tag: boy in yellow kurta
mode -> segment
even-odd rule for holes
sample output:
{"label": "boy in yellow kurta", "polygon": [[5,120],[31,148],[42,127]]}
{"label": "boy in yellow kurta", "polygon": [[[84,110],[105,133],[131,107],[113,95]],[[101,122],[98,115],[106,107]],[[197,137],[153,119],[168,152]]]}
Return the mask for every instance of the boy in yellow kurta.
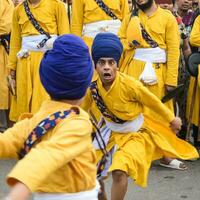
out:
{"label": "boy in yellow kurta", "polygon": [[[109,33],[101,33],[96,36],[92,48],[92,57],[97,71],[99,75],[97,81],[92,82],[85,98],[83,105],[82,105],[84,109],[89,110],[92,105],[95,105],[102,115],[108,128],[113,132],[107,146],[109,149],[111,144],[115,144],[117,148],[112,161],[109,171],[112,172],[113,182],[111,192],[111,200],[123,200],[127,189],[128,177],[129,176],[139,185],[143,187],[147,185],[147,179],[148,173],[152,160],[161,158],[163,156],[177,157],[183,159],[187,159],[191,157],[198,157],[198,154],[194,147],[184,141],[179,139],[175,134],[181,129],[181,120],[174,115],[160,100],[138,81],[129,76],[117,71],[120,57],[123,50],[121,42],[116,35]],[[162,123],[143,114],[144,106],[146,106],[161,115],[165,115],[166,122]]]}
{"label": "boy in yellow kurta", "polygon": [[28,2],[28,6],[33,16],[44,31],[54,38],[58,35],[69,33],[69,25],[66,11],[64,3],[58,0],[31,0],[29,1],[25,1],[20,4],[15,8],[13,16],[12,30],[11,39],[9,60],[8,67],[10,69],[11,77],[15,80],[16,78],[16,96],[12,96],[12,101],[10,114],[10,118],[13,122],[17,120],[21,113],[28,112],[35,113],[39,108],[41,104],[44,100],[49,99],[49,97],[40,83],[38,69],[39,71],[39,65],[44,52],[52,45],[47,46],[48,42],[44,43],[44,48],[38,45],[47,37],[44,33],[42,34],[35,28],[29,19],[25,11],[25,2]]}
{"label": "boy in yellow kurta", "polygon": [[127,0],[103,0],[103,1],[106,5],[116,17],[116,19],[114,19],[107,14],[99,6],[95,0],[73,0],[72,7],[72,13],[71,32],[76,35],[81,37],[82,36],[84,40],[89,47],[91,47],[92,43],[93,40],[97,33],[104,32],[114,32],[116,35],[121,24],[122,19],[129,13],[128,4]]}
{"label": "boy in yellow kurta", "polygon": [[0,132],[2,132],[7,128],[6,111],[9,107],[9,93],[7,85],[7,81],[6,78],[8,74],[8,70],[6,67],[8,59],[8,52],[6,51],[8,43],[10,31],[11,31],[12,16],[14,7],[12,0],[3,0],[1,1],[0,2]]}
{"label": "boy in yellow kurta", "polygon": [[[200,140],[199,142],[197,141],[198,135],[198,131],[200,124],[199,125],[200,119],[200,74],[198,69],[197,86],[195,96],[195,100],[193,110],[192,123],[194,126],[193,131],[194,141],[194,145],[198,148],[200,148]],[[198,16],[195,21],[190,35],[190,43],[192,46],[199,47],[200,49],[200,16]],[[195,78],[191,76],[189,89],[188,93],[187,112],[187,117],[189,118],[190,107],[191,103],[193,88],[194,88]],[[200,70],[200,66],[199,64],[199,68]]]}
{"label": "boy in yellow kurta", "polygon": [[9,174],[7,178],[7,183],[13,188],[6,198],[14,200],[28,200],[31,193],[34,193],[34,199],[40,200],[44,199],[59,200],[97,200],[98,188],[98,184],[96,184],[96,161],[95,152],[92,145],[91,136],[92,126],[87,113],[82,110],[79,106],[91,81],[93,73],[93,68],[88,48],[84,42],[78,37],[71,35],[64,35],[59,37],[55,40],[53,49],[47,52],[42,59],[40,69],[40,74],[41,82],[51,98],[43,103],[39,111],[29,119],[25,119],[17,123],[0,136],[0,158],[22,158],[15,166]]}

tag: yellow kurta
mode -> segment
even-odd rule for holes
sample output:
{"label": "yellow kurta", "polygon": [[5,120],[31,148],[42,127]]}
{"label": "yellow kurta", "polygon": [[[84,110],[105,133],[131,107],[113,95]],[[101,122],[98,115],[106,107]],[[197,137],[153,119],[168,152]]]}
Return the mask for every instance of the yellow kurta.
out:
{"label": "yellow kurta", "polygon": [[[88,114],[81,109],[79,115],[69,116],[58,123],[57,126],[50,130],[44,135],[39,143],[35,145],[27,155],[17,163],[8,176],[7,181],[9,185],[13,185],[16,179],[26,185],[33,192],[64,193],[71,193],[89,190],[95,187],[96,183],[96,159],[95,152],[92,145],[91,136],[92,126],[90,122]],[[65,103],[48,100],[43,103],[40,109],[32,118],[23,120],[15,124],[13,128],[8,129],[7,131],[0,135],[0,158],[17,158],[17,152],[23,147],[23,143],[30,133],[37,125],[40,122],[49,115],[58,111],[62,111],[70,109],[71,105]]]}
{"label": "yellow kurta", "polygon": [[[20,51],[21,45],[22,37],[38,35],[41,34],[37,31],[29,20],[25,12],[24,8],[23,3],[15,8],[13,17],[13,21],[11,39],[11,49],[9,57],[9,61],[8,68],[16,70],[17,93],[17,97],[12,97],[12,102],[10,114],[10,120],[16,121],[21,113],[28,112],[35,113],[39,108],[43,100],[49,99],[49,97],[42,86],[40,82],[39,73],[39,67],[43,54],[42,52],[33,52],[31,51],[29,56],[25,58],[18,59],[16,55]],[[65,7],[64,3],[58,0],[41,0],[38,5],[34,6],[34,7],[29,3],[30,10],[35,18],[45,31],[52,35],[60,35],[69,33],[69,25]]]}
{"label": "yellow kurta", "polygon": [[[160,48],[166,50],[167,60],[166,64],[160,64],[158,65],[154,64],[154,68],[158,79],[158,84],[151,86],[147,86],[148,89],[156,95],[160,100],[165,94],[165,85],[176,86],[177,84],[178,69],[179,57],[179,48],[180,38],[178,30],[178,26],[176,21],[173,15],[168,11],[159,7],[152,16],[148,17],[145,13],[140,10],[139,11],[138,15],[141,23],[145,29],[149,34],[154,41],[156,41]],[[127,29],[130,21],[130,16],[127,16],[124,20],[121,27],[119,32],[119,36],[123,44],[125,50],[124,60],[121,65],[120,70],[121,71],[137,79],[138,79],[144,68],[145,62],[133,59],[134,53],[134,49],[129,46],[129,43],[127,38],[127,34],[132,34],[127,32],[133,29]],[[140,46],[137,48],[150,48],[150,46],[142,37]],[[172,102],[168,102],[166,105],[172,109]],[[157,117],[156,113],[154,117]]]}
{"label": "yellow kurta", "polygon": [[[196,125],[197,126],[199,126],[200,114],[200,72],[199,70],[197,88],[196,90],[193,114],[192,119],[192,123]],[[190,41],[191,45],[196,47],[200,47],[200,16],[198,16],[195,21],[190,35]],[[191,101],[194,85],[195,79],[196,78],[192,77],[191,76],[190,83],[188,94],[187,111],[187,117],[189,120],[189,116]],[[199,68],[200,70],[200,66],[199,64]]]}
{"label": "yellow kurta", "polygon": [[[3,46],[3,45],[0,44],[0,109],[8,109],[9,107],[9,93],[7,85],[7,81],[6,78],[8,74],[8,70],[6,67],[8,60],[8,56]],[[12,0],[1,0],[0,3],[0,35],[5,35],[10,33],[11,29],[12,17],[14,6]]]}
{"label": "yellow kurta", "polygon": [[[140,186],[146,186],[148,173],[152,160],[161,158],[163,156],[168,156],[174,158],[188,159],[189,158],[198,157],[198,154],[193,146],[184,141],[179,139],[169,128],[169,124],[174,118],[174,114],[160,102],[160,100],[138,81],[133,78],[121,73],[117,73],[117,77],[111,87],[107,92],[103,87],[99,78],[97,82],[98,91],[107,107],[114,115],[123,120],[134,120],[139,114],[143,112],[144,106],[146,106],[152,109],[161,115],[164,115],[168,126],[158,121],[155,121],[146,116],[142,128],[136,133],[128,132],[130,133],[119,133],[113,132],[108,145],[109,150],[112,145],[117,144],[118,148],[114,155],[113,161],[109,171],[119,170],[125,171]],[[82,107],[87,110],[95,103],[92,99],[90,91],[88,91],[87,95]],[[106,120],[111,121],[107,117]]]}
{"label": "yellow kurta", "polygon": [[[112,20],[112,18],[107,15],[97,4],[94,0],[73,0],[72,9],[72,13],[71,32],[74,34],[81,37],[82,35],[83,25],[86,24],[103,20]],[[119,19],[121,20],[129,13],[128,4],[127,0],[104,0],[104,2],[118,18]],[[93,40],[92,38],[84,37],[84,41],[86,42],[90,48]]]}

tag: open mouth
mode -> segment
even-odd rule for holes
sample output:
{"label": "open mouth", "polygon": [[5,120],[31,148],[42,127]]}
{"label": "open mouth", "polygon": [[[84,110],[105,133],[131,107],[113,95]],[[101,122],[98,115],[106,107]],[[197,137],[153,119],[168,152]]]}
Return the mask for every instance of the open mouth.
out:
{"label": "open mouth", "polygon": [[111,79],[111,74],[109,73],[104,73],[103,75],[104,79]]}

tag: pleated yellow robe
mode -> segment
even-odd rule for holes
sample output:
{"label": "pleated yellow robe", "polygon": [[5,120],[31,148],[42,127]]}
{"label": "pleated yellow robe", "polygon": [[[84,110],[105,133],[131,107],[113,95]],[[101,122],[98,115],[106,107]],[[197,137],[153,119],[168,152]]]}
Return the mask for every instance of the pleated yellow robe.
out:
{"label": "pleated yellow robe", "polygon": [[[40,62],[43,56],[43,52],[35,52],[31,51],[29,56],[26,58],[17,58],[16,54],[17,54],[21,47],[22,37],[38,35],[40,34],[34,27],[28,18],[25,12],[24,8],[23,3],[17,6],[14,11],[12,28],[11,41],[11,51],[10,51],[8,67],[16,71],[17,95],[12,97],[12,101],[10,113],[10,119],[13,121],[17,121],[18,117],[23,113],[28,112],[35,113],[39,108],[41,104],[44,100],[49,99],[48,95],[41,84],[39,76],[39,68]],[[60,35],[69,33],[69,24],[66,9],[64,3],[58,0],[41,0],[36,6],[32,6],[29,2],[30,9],[33,15],[45,31],[52,35]]]}
{"label": "pleated yellow robe", "polygon": [[[151,118],[144,114],[144,123],[138,132],[134,132],[122,133],[112,132],[107,148],[109,151],[116,143],[117,147],[117,150],[114,155],[109,171],[120,170],[125,172],[140,186],[145,187],[147,184],[148,172],[152,161],[163,157],[164,156],[175,158],[187,159],[192,158],[197,158],[198,154],[195,148],[188,143],[180,139],[173,133],[169,127],[169,123],[174,119],[174,115],[165,105],[161,103],[159,99],[138,81],[131,77],[119,72],[117,75],[115,80],[110,89],[107,92],[102,85],[100,79],[97,80],[97,85],[99,93],[108,109],[111,112],[120,119],[129,121],[135,119],[140,114],[144,112],[144,105],[162,115],[165,116],[166,121],[165,123]],[[94,106],[98,109],[95,102],[93,100],[89,89],[82,107],[87,110]],[[100,151],[97,152],[98,159],[100,159]],[[106,120],[111,121],[108,117]]]}
{"label": "pleated yellow robe", "polygon": [[[198,72],[199,72],[197,79],[198,79],[197,86],[197,88],[195,92],[195,99],[192,118],[192,123],[197,126],[199,126],[200,110],[200,65],[199,68]],[[190,35],[190,42],[192,46],[200,47],[200,16],[198,16],[195,21]],[[192,97],[193,90],[195,81],[195,79],[196,78],[192,77],[190,79],[190,84],[188,94],[187,111],[187,118],[189,119],[190,108]]]}
{"label": "pleated yellow robe", "polygon": [[[167,60],[166,64],[158,64],[160,65],[153,64],[154,69],[158,80],[158,84],[152,86],[146,85],[146,87],[160,99],[166,94],[165,85],[173,86],[177,86],[178,69],[179,57],[179,51],[180,39],[177,22],[172,14],[168,11],[158,7],[156,11],[151,16],[147,16],[143,11],[139,10],[138,16],[141,23],[145,29],[149,34],[154,41],[158,44],[160,48],[166,50]],[[127,16],[123,21],[120,29],[118,34],[123,44],[125,52],[124,53],[120,68],[120,71],[125,73],[139,80],[139,77],[143,70],[144,70],[145,62],[137,60],[133,58],[135,52],[134,48],[130,46],[130,42],[127,37],[135,34],[132,38],[137,40],[140,37],[135,33],[138,32],[139,26],[137,28],[136,22],[131,25],[135,27],[130,27],[130,16]],[[149,44],[141,37],[140,45],[136,48],[151,48]],[[173,111],[172,101],[168,101],[165,105]],[[150,113],[157,117],[161,117],[155,113]],[[149,109],[146,109],[145,113],[149,113]]]}
{"label": "pleated yellow robe", "polygon": [[[0,110],[8,109],[9,107],[9,94],[6,77],[7,77],[8,73],[7,65],[8,61],[8,55],[5,50],[3,46],[3,45],[0,44]],[[0,35],[4,35],[9,34],[11,30],[12,16],[14,8],[13,2],[10,0],[1,0],[0,3]]]}

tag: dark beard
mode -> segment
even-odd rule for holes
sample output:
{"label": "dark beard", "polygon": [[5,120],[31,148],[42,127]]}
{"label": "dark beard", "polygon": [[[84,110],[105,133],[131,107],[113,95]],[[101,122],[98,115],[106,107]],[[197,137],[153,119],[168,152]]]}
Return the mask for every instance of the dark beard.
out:
{"label": "dark beard", "polygon": [[142,9],[140,10],[144,11],[151,7],[153,3],[153,0],[148,0],[148,2],[144,4],[140,5],[137,3],[136,3],[139,9]]}

